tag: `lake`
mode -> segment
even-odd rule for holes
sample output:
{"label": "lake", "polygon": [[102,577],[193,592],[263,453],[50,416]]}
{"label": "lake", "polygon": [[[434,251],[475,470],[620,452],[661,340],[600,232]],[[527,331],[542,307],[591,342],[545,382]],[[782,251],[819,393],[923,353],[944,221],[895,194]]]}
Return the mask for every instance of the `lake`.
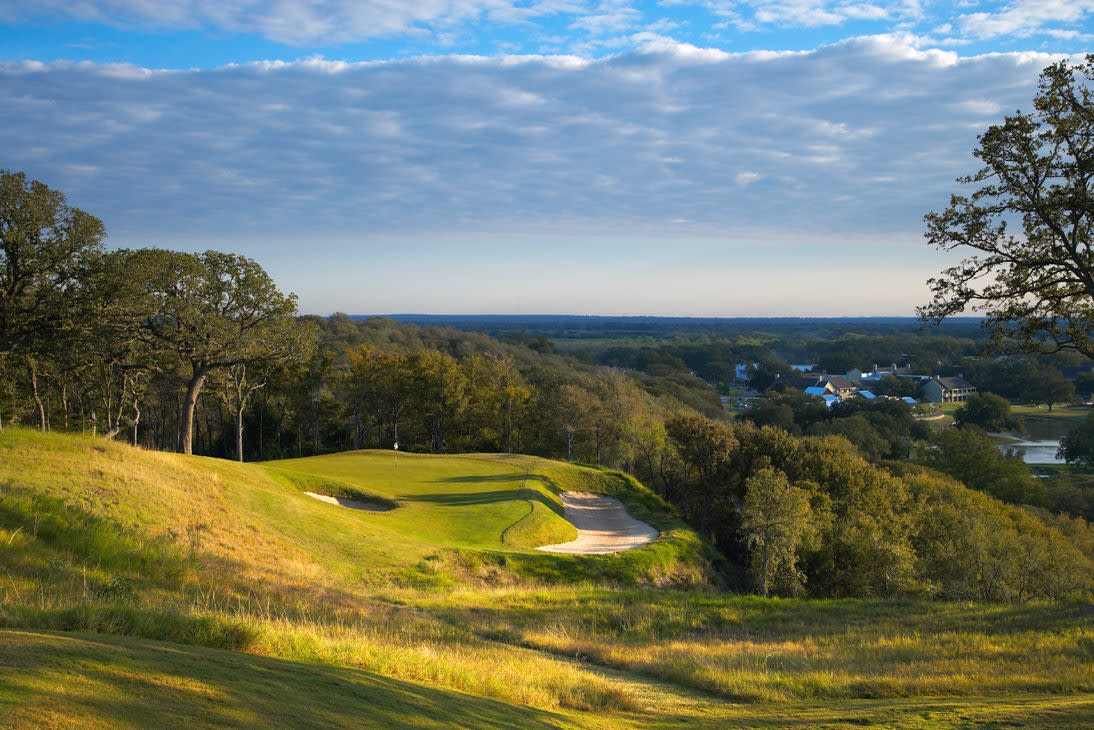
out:
{"label": "lake", "polygon": [[1019,455],[1025,463],[1038,464],[1063,464],[1063,460],[1055,457],[1060,441],[1078,423],[1065,419],[1027,417],[1025,420],[1026,432],[1020,436],[1012,434],[990,434],[1000,440],[998,447],[1002,453],[1013,453]]}

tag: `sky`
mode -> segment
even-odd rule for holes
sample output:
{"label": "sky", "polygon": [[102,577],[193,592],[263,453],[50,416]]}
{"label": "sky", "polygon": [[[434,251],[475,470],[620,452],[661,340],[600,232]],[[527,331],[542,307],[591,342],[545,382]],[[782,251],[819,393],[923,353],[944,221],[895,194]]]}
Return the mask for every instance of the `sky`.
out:
{"label": "sky", "polygon": [[922,217],[962,190],[954,179],[974,171],[976,135],[1008,113],[1029,109],[1039,73],[1048,63],[1094,50],[1094,0],[832,2],[828,0],[302,0],[0,0],[0,169],[20,170],[68,194],[69,202],[104,219],[112,246],[229,250],[256,258],[308,313],[545,313],[734,316],[911,315],[927,299],[926,280],[955,259],[925,246]]}

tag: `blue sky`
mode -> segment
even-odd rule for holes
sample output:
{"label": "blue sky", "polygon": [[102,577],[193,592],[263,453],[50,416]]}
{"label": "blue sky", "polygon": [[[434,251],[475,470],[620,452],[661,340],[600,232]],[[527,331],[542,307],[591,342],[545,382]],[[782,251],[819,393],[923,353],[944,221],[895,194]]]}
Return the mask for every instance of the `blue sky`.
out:
{"label": "blue sky", "polygon": [[948,261],[922,244],[922,214],[944,205],[957,177],[975,169],[970,153],[979,132],[1014,108],[1028,108],[1040,70],[1050,61],[1094,48],[1094,0],[1022,0],[988,3],[671,0],[422,0],[405,3],[376,0],[40,0],[33,4],[0,0],[0,168],[26,170],[106,221],[113,245],[234,250],[258,258],[309,312],[486,312],[735,315],[909,314],[925,297],[924,281]]}

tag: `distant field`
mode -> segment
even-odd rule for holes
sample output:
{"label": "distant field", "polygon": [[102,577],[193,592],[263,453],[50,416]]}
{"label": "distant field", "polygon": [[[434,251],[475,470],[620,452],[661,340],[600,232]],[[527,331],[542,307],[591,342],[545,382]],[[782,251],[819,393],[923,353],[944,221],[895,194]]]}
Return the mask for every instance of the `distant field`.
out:
{"label": "distant field", "polygon": [[[700,542],[656,497],[619,474],[526,457],[439,457],[400,455],[397,470],[392,452],[359,452],[257,465],[144,451],[97,439],[7,429],[0,434],[0,652],[0,726],[257,726],[338,727],[407,725],[425,727],[851,727],[870,723],[902,728],[977,723],[1074,727],[1094,722],[1094,611],[1090,606],[1041,604],[1018,606],[905,602],[781,600],[729,595],[708,585]],[[613,493],[664,537],[630,553],[592,557],[543,554],[531,544],[564,523],[554,507],[556,491],[575,488]],[[398,503],[389,513],[348,510],[304,496],[303,490],[353,494]]]}

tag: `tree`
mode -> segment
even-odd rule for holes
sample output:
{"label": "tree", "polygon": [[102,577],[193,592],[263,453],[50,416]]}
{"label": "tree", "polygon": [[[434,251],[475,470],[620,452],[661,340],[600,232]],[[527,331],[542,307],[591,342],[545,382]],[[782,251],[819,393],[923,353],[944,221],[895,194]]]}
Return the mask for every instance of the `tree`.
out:
{"label": "tree", "polygon": [[565,440],[567,460],[573,460],[573,446],[575,437],[580,431],[592,428],[596,412],[600,406],[597,397],[583,387],[572,384],[563,384],[554,392],[550,407],[554,423]]}
{"label": "tree", "polygon": [[1078,463],[1094,467],[1094,414],[1089,414],[1080,424],[1074,428],[1062,439],[1056,456],[1063,459],[1070,464]]}
{"label": "tree", "polygon": [[295,320],[296,296],[282,294],[264,270],[255,261],[242,256],[211,251],[199,254],[147,249],[136,253],[145,274],[147,291],[156,306],[140,326],[147,342],[153,347],[172,353],[186,370],[186,389],[179,426],[178,451],[187,454],[193,453],[193,418],[197,400],[211,371],[241,365],[283,362],[296,357],[306,348],[310,331],[297,326]]}
{"label": "tree", "polygon": [[801,592],[806,576],[798,567],[798,550],[813,531],[809,494],[806,490],[792,486],[784,473],[766,467],[747,479],[741,526],[743,538],[750,551],[750,573],[754,586],[764,597],[773,591],[794,596]]}
{"label": "tree", "polygon": [[871,386],[869,389],[877,395],[884,395],[898,397],[908,397],[919,398],[919,383],[916,379],[908,378],[900,378],[890,375],[886,375],[880,379],[877,383]]}
{"label": "tree", "polygon": [[1012,430],[1021,431],[1021,422],[1011,414],[1011,404],[1005,399],[992,393],[975,393],[969,397],[963,406],[954,413],[955,424],[959,427],[973,425],[990,432],[996,432]]}
{"label": "tree", "polygon": [[64,195],[38,181],[30,181],[24,173],[0,171],[0,357],[24,348],[57,328],[65,315],[64,301],[79,271],[83,257],[101,249],[106,230],[100,220],[82,210],[68,206]]}
{"label": "tree", "polygon": [[1019,458],[1007,457],[1000,453],[995,443],[980,429],[970,426],[963,428],[952,428],[941,431],[934,438],[934,448],[928,451],[926,460],[927,464],[954,477],[970,487],[990,494],[1001,500],[1015,504],[1027,504],[1043,506],[1047,499],[1044,485],[1033,477],[1029,469]]}
{"label": "tree", "polygon": [[270,374],[269,369],[253,366],[249,369],[247,363],[241,363],[222,369],[218,392],[224,404],[235,420],[235,451],[236,461],[244,462],[243,440],[244,430],[244,413],[249,402],[256,392],[266,387]]}
{"label": "tree", "polygon": [[[781,399],[768,396],[758,400],[747,410],[739,414],[738,418],[750,421],[758,426],[773,426],[784,430],[792,434],[800,434],[801,429],[796,425],[794,409],[787,403]],[[822,408],[826,407],[823,402],[817,399]]]}
{"label": "tree", "polygon": [[764,356],[755,364],[749,364],[746,370],[751,388],[762,392],[781,379],[793,377],[795,371],[783,361],[771,356]]}
{"label": "tree", "polygon": [[869,460],[876,461],[889,457],[892,450],[890,442],[884,438],[866,415],[862,413],[856,413],[852,415],[816,424],[808,430],[809,435],[834,435],[844,437],[855,446],[859,453]]}
{"label": "tree", "polygon": [[467,379],[452,356],[436,350],[427,349],[412,353],[407,360],[408,374],[429,426],[431,450],[440,453],[446,452],[447,427],[457,412],[461,410],[466,400]]}
{"label": "tree", "polygon": [[926,215],[928,243],[944,251],[972,252],[970,256],[929,281],[933,300],[918,311],[923,318],[937,322],[967,310],[984,314],[994,345],[1028,351],[1074,350],[1094,358],[1094,241],[1090,238],[1094,221],[1094,111],[1094,58],[1092,54],[1080,65],[1061,61],[1043,70],[1032,114],[1015,113],[983,133],[973,154],[984,164],[980,170],[958,182],[977,186],[970,195],[953,195],[948,209]]}
{"label": "tree", "polygon": [[1044,403],[1050,412],[1055,403],[1066,403],[1074,401],[1077,397],[1075,385],[1063,376],[1057,368],[1045,368],[1040,372],[1038,377],[1029,383],[1026,396],[1031,402]]}
{"label": "tree", "polygon": [[77,319],[72,295],[85,259],[100,250],[105,233],[102,222],[84,211],[68,206],[64,195],[40,182],[29,180],[24,173],[0,171],[0,356],[6,360],[14,353],[21,355],[21,367],[27,374],[41,430],[48,428],[47,413],[40,395],[39,382],[43,361],[48,365],[59,349],[56,332]]}
{"label": "tree", "polygon": [[739,444],[732,427],[728,424],[697,415],[678,414],[669,419],[666,426],[670,438],[685,467],[685,472],[681,477],[681,488],[686,489],[685,503],[691,518],[697,522],[700,532],[709,536],[708,530],[718,496],[730,492],[729,473],[732,457]]}

